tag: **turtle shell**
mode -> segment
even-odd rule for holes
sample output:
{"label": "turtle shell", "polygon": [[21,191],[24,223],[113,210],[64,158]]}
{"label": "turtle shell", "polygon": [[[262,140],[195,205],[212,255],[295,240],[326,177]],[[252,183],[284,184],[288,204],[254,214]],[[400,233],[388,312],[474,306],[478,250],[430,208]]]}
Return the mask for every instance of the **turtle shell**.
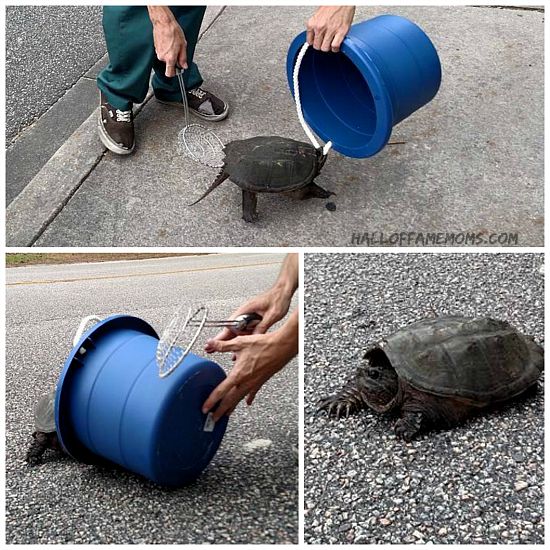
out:
{"label": "turtle shell", "polygon": [[224,148],[225,156],[224,170],[232,181],[240,187],[248,191],[273,193],[289,191],[303,187],[311,183],[318,173],[320,153],[310,144],[276,136],[263,136],[229,142]]}
{"label": "turtle shell", "polygon": [[506,322],[487,318],[474,319],[457,316],[446,316],[419,321],[398,331],[379,344],[378,348],[382,349],[399,376],[416,388],[436,395],[466,398],[480,404],[507,400],[522,393],[535,383],[543,369],[543,349],[530,338],[522,334]]}

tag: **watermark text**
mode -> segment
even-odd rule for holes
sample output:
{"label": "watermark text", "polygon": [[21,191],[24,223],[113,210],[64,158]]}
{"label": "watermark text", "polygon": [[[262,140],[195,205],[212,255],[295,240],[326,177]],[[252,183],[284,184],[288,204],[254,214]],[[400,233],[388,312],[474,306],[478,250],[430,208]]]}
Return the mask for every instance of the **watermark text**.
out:
{"label": "watermark text", "polygon": [[473,232],[402,232],[386,233],[378,231],[352,232],[351,239],[351,245],[356,246],[409,246],[413,247],[432,246],[481,246],[485,245],[516,246],[519,244],[519,234],[503,232],[499,233]]}

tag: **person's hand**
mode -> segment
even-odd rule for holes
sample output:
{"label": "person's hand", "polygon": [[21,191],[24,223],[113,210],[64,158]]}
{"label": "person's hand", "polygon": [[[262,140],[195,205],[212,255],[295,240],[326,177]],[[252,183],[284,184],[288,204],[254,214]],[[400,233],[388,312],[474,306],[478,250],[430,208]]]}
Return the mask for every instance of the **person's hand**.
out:
{"label": "person's hand", "polygon": [[312,17],[306,22],[307,34],[307,41],[314,49],[326,52],[338,52],[341,44],[348,32],[351,26],[355,12],[355,6],[323,6],[318,8]]}
{"label": "person's hand", "polygon": [[235,363],[226,379],[215,388],[203,405],[202,411],[205,415],[218,403],[217,407],[213,413],[213,420],[217,421],[225,414],[231,414],[240,401],[247,395],[246,403],[251,405],[257,393],[264,383],[285,366],[298,352],[298,313],[296,310],[281,329],[271,333],[240,336],[227,341],[221,340],[212,341],[212,351],[233,353]]}
{"label": "person's hand", "polygon": [[[276,282],[271,289],[249,300],[232,313],[231,320],[242,314],[257,313],[263,317],[262,321],[256,325],[250,334],[264,334],[274,324],[283,318],[289,310],[292,296],[298,286],[298,275],[299,267],[298,254],[289,253],[285,258]],[[206,342],[205,351],[209,352],[216,351],[212,346],[213,342],[234,339],[236,335],[228,327]]]}
{"label": "person's hand", "polygon": [[188,68],[187,59],[187,44],[185,36],[182,29],[177,22],[170,9],[164,6],[149,6],[148,8],[151,21],[153,25],[153,31],[154,45],[157,58],[165,63],[166,67],[165,72],[166,77],[174,77],[176,74],[176,65],[184,70]]}
{"label": "person's hand", "polygon": [[[284,317],[290,308],[291,297],[286,293],[281,292],[275,287],[249,300],[232,313],[230,319],[233,319],[242,314],[251,313],[257,313],[264,318],[252,329],[251,334],[264,334],[274,324]],[[224,341],[236,338],[236,334],[228,328],[225,328],[213,338],[207,341],[204,348],[206,352],[220,351],[215,347],[215,343],[219,341]]]}

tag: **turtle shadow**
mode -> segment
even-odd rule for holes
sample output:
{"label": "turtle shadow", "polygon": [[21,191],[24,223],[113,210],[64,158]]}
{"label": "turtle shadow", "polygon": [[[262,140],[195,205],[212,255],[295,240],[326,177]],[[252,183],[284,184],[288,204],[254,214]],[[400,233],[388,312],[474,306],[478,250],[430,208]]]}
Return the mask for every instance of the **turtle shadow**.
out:
{"label": "turtle shadow", "polygon": [[[60,450],[55,450],[49,449],[51,450],[46,451],[42,457],[40,463],[35,466],[37,466],[52,464],[63,462],[68,462],[72,459],[67,454]],[[36,467],[32,465],[28,464],[29,467]]]}
{"label": "turtle shadow", "polygon": [[[539,397],[544,397],[544,390],[543,381],[539,381],[517,396],[504,402],[492,404],[474,414],[456,426],[448,427],[430,427],[422,431],[413,441],[421,441],[426,440],[435,435],[447,434],[456,428],[467,428],[473,426],[483,418],[499,418],[511,413],[519,413],[525,405],[534,401]],[[362,411],[356,416],[362,427],[362,436],[367,439],[372,439],[380,435],[381,430],[388,430],[393,433],[395,423],[400,417],[400,411],[393,410],[383,414],[378,414],[372,411]],[[326,422],[345,422],[347,418],[336,419],[328,416],[322,411],[317,408],[317,402],[312,404],[310,417],[315,419],[324,418]],[[402,440],[403,445],[408,443]],[[397,441],[400,440],[395,436]]]}

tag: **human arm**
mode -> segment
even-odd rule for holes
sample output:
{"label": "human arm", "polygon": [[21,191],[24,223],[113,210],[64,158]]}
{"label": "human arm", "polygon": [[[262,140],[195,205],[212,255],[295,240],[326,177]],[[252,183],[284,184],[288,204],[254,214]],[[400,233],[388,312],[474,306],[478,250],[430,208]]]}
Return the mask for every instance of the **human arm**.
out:
{"label": "human arm", "polygon": [[341,44],[348,32],[351,26],[355,12],[355,6],[321,6],[306,23],[307,33],[307,42],[316,49],[326,52],[330,51],[335,52],[339,51]]}
{"label": "human arm", "polygon": [[[257,313],[263,317],[262,321],[256,325],[252,333],[255,334],[263,334],[274,324],[283,318],[287,313],[289,309],[292,297],[298,286],[299,270],[298,254],[287,254],[284,261],[277,279],[273,286],[265,292],[247,301],[236,310],[233,313],[230,318],[234,319],[239,315],[247,313]],[[206,343],[205,348],[207,352],[215,351],[212,347],[212,342],[220,340],[227,340],[235,338],[236,335],[230,329],[226,328]]]}
{"label": "human arm", "polygon": [[255,334],[235,337],[231,340],[216,340],[212,342],[212,351],[223,352],[233,352],[235,363],[226,379],[215,388],[205,402],[202,409],[204,414],[208,413],[218,402],[219,404],[213,413],[214,422],[218,420],[224,415],[231,413],[242,399],[247,396],[246,403],[251,405],[257,393],[264,383],[285,366],[298,352],[298,312],[296,309],[278,330],[264,334]]}
{"label": "human arm", "polygon": [[165,72],[166,77],[174,77],[176,65],[183,69],[188,69],[187,58],[187,44],[185,36],[182,29],[176,20],[171,10],[166,6],[147,6],[149,17],[153,26],[154,45],[157,58],[165,63],[166,67]]}

